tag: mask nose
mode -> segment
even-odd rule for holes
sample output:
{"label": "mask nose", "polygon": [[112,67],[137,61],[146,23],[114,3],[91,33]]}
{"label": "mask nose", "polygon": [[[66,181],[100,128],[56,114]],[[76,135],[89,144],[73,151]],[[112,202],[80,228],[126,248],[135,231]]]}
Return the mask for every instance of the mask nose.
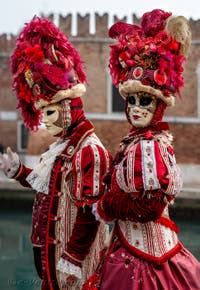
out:
{"label": "mask nose", "polygon": [[136,105],[134,106],[132,106],[131,109],[132,112],[136,113],[140,112],[140,107]]}

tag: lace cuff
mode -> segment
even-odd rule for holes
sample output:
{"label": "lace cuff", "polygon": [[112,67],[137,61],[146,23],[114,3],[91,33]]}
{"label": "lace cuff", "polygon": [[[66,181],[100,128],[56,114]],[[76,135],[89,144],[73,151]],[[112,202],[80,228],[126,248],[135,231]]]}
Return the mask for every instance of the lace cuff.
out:
{"label": "lace cuff", "polygon": [[58,262],[56,269],[63,273],[66,273],[68,275],[74,275],[76,278],[81,279],[82,279],[82,272],[80,267],[75,265],[68,261],[62,258],[60,258],[60,260]]}
{"label": "lace cuff", "polygon": [[114,220],[108,220],[104,219],[104,215],[105,217],[103,209],[101,209],[102,205],[101,201],[98,202],[93,204],[92,207],[92,212],[95,217],[96,220],[105,224],[109,224],[114,222]]}
{"label": "lace cuff", "polygon": [[105,224],[105,222],[100,216],[98,213],[97,208],[97,203],[94,203],[92,206],[92,212],[95,217],[96,220],[102,222],[104,222]]}

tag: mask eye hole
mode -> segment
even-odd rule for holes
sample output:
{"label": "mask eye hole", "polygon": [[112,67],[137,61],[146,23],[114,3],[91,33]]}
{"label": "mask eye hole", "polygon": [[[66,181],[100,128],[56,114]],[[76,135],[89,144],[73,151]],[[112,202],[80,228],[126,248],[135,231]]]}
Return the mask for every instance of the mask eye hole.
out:
{"label": "mask eye hole", "polygon": [[55,114],[55,110],[47,110],[46,114],[48,115],[46,116],[49,116],[53,114],[54,112]]}
{"label": "mask eye hole", "polygon": [[131,105],[135,105],[136,103],[136,101],[135,96],[131,95],[129,96],[128,97],[128,103]]}
{"label": "mask eye hole", "polygon": [[143,106],[147,106],[151,104],[153,100],[150,96],[144,96],[140,98],[140,105]]}

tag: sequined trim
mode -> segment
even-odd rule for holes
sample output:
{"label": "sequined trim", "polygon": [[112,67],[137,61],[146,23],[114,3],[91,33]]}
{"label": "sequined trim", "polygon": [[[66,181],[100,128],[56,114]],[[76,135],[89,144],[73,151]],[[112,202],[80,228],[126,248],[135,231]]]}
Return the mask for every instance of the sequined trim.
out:
{"label": "sequined trim", "polygon": [[156,163],[154,147],[154,140],[141,140],[140,143],[142,154],[141,152],[142,158],[142,176],[143,180],[144,190],[149,190],[160,189],[160,187],[161,187],[157,177]]}
{"label": "sequined trim", "polygon": [[164,160],[166,166],[168,171],[168,177],[169,183],[167,188],[165,191],[166,194],[171,195],[177,195],[180,191],[182,187],[182,175],[180,169],[177,164],[176,162],[175,155],[171,155],[168,151],[166,147],[162,146],[160,146],[160,151]]}

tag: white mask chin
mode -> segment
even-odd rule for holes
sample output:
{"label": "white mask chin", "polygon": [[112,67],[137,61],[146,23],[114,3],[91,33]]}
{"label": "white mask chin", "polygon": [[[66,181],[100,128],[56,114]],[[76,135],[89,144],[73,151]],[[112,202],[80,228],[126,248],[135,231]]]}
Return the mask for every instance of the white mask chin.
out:
{"label": "white mask chin", "polygon": [[128,99],[127,111],[128,117],[131,123],[134,127],[139,128],[147,127],[151,122],[155,112],[156,108],[157,101],[155,97],[144,92],[138,92],[140,93],[129,94]]}
{"label": "white mask chin", "polygon": [[47,129],[52,136],[56,136],[59,134],[63,131],[62,120],[62,109],[60,105],[56,104],[51,104],[42,108],[42,112],[43,118],[42,116],[42,121],[45,125]]}

